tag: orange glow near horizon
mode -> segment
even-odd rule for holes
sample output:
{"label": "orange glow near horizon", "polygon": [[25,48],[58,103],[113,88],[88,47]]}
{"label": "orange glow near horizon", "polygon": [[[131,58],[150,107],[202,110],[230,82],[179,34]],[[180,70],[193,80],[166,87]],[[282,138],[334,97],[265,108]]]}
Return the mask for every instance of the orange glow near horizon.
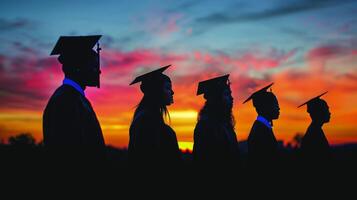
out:
{"label": "orange glow near horizon", "polygon": [[[357,142],[356,131],[356,120],[352,115],[356,116],[357,111],[353,109],[351,114],[347,114],[343,112],[339,113],[335,106],[331,104],[337,96],[327,95],[323,98],[329,103],[332,115],[330,123],[326,124],[323,128],[328,139],[331,144],[339,144],[344,143]],[[0,136],[3,141],[10,136],[24,132],[32,133],[38,142],[42,140],[42,112],[24,112],[21,114],[17,111],[6,112],[0,114],[0,120],[1,124],[6,125],[2,132],[7,133]],[[285,103],[281,102],[281,114],[279,119],[274,121],[274,131],[278,140],[283,140],[285,143],[291,141],[296,133],[304,134],[310,121],[306,108],[302,108],[298,109]],[[131,113],[122,113],[123,119],[120,119],[121,113],[110,113],[111,116],[105,116],[101,115],[102,111],[99,106],[94,104],[104,135],[107,144],[121,148],[126,148],[128,143],[128,136],[131,117]],[[178,105],[174,105],[175,109],[169,107],[171,123],[168,122],[176,132],[179,143],[180,150],[188,150],[192,151],[193,143],[193,131],[197,120],[197,116],[200,106],[196,107],[197,111],[192,108],[188,110],[177,110]],[[234,114],[236,122],[236,133],[239,141],[246,140],[252,124],[255,120],[256,114],[254,109],[250,103],[246,104],[237,104],[234,108]],[[274,91],[278,92],[278,87],[274,87]],[[330,94],[334,93],[331,90]],[[201,97],[193,97],[196,98],[203,98]]]}

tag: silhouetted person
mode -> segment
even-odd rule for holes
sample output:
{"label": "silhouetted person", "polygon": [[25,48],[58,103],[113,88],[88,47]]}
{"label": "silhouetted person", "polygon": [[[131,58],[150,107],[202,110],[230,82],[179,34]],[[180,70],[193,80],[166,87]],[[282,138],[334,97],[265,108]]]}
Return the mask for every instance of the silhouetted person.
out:
{"label": "silhouetted person", "polygon": [[229,75],[226,75],[219,77],[200,82],[198,86],[197,96],[203,94],[206,101],[198,116],[198,120],[194,132],[194,137],[193,156],[195,164],[198,164],[200,168],[206,168],[224,166],[227,170],[227,167],[238,167],[240,157],[238,144],[234,128],[235,122],[232,114],[233,100],[231,93],[230,84],[228,79]]}
{"label": "silhouetted person", "polygon": [[312,167],[312,165],[318,166],[322,166],[328,164],[332,164],[328,162],[331,161],[331,153],[328,141],[321,127],[326,123],[330,121],[330,117],[331,113],[330,114],[329,108],[325,100],[319,98],[328,92],[326,92],[306,102],[299,106],[307,105],[307,111],[310,115],[312,121],[307,130],[302,140],[301,147],[301,151],[304,164],[306,164],[306,167]]}
{"label": "silhouetted person", "polygon": [[261,169],[274,167],[278,163],[275,163],[279,161],[278,156],[278,144],[273,132],[272,127],[272,120],[278,119],[280,110],[277,98],[272,92],[269,92],[266,90],[274,84],[273,83],[253,93],[244,103],[252,99],[255,108],[258,116],[252,127],[248,137],[248,149],[249,163],[250,167],[255,168],[261,168]]}
{"label": "silhouetted person", "polygon": [[52,55],[59,55],[58,60],[62,65],[62,69],[65,76],[63,83],[54,93],[51,97],[44,111],[43,118],[43,128],[44,146],[49,150],[51,158],[58,161],[63,161],[64,166],[67,164],[72,165],[87,162],[97,163],[105,160],[105,145],[100,124],[92,107],[84,92],[87,87],[100,87],[99,78],[101,72],[99,62],[99,43],[97,47],[97,51],[93,50],[94,45],[99,41],[100,35],[93,35],[91,36],[61,36],[57,42],[51,54]]}
{"label": "silhouetted person", "polygon": [[174,166],[180,162],[181,158],[175,131],[170,126],[165,123],[164,119],[168,114],[167,106],[173,103],[173,92],[170,78],[162,73],[165,70],[171,65],[169,65],[137,77],[130,85],[141,82],[140,88],[144,95],[141,101],[135,111],[129,132],[130,139],[129,140],[128,153],[130,165],[135,168],[147,169],[147,167],[162,166]]}

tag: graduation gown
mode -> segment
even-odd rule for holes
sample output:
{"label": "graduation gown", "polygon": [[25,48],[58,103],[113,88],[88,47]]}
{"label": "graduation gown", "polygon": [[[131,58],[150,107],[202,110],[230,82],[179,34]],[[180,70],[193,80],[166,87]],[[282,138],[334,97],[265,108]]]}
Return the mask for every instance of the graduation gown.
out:
{"label": "graduation gown", "polygon": [[267,167],[271,167],[275,166],[278,160],[278,144],[273,132],[273,131],[261,122],[256,120],[253,125],[249,134],[248,139],[248,149],[249,163],[251,167],[260,167],[262,166]]}
{"label": "graduation gown", "polygon": [[232,166],[238,166],[240,157],[238,142],[237,141],[236,134],[233,128],[223,123],[218,122],[214,120],[206,119],[201,119],[196,125],[194,132],[194,137],[193,156],[195,163],[200,164],[210,164],[207,166],[220,166],[218,165],[225,166],[229,165]]}
{"label": "graduation gown", "polygon": [[101,161],[105,159],[105,145],[101,128],[94,111],[89,101],[79,92],[71,86],[67,85],[61,85],[54,93],[51,97],[44,111],[43,118],[43,134],[45,147],[51,152],[64,159],[70,159],[78,161],[88,160],[89,161]]}
{"label": "graduation gown", "polygon": [[[130,126],[129,135],[130,136],[129,141],[128,152],[129,160],[130,164],[134,164],[138,167],[146,166],[169,165],[175,165],[181,163],[181,155],[177,141],[176,134],[172,128],[166,124],[161,120],[157,120],[162,116],[156,116],[152,112],[148,111],[141,111],[135,118]],[[146,164],[141,166],[137,164]]]}
{"label": "graduation gown", "polygon": [[330,146],[321,127],[312,123],[308,128],[302,140],[301,146],[301,150],[302,156],[304,162],[308,162],[310,164],[319,164],[317,165],[328,164],[325,162],[329,162],[331,158]]}

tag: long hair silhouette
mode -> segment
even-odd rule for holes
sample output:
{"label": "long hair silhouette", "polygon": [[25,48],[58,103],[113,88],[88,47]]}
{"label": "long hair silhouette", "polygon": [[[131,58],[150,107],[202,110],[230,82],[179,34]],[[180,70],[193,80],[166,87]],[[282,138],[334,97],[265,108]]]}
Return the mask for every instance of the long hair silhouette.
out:
{"label": "long hair silhouette", "polygon": [[198,115],[198,119],[197,120],[199,121],[204,118],[214,119],[215,121],[229,124],[234,130],[235,125],[235,121],[234,117],[232,113],[232,109],[224,105],[223,99],[219,96],[216,97],[218,98],[207,98],[207,99],[204,105],[200,111]]}

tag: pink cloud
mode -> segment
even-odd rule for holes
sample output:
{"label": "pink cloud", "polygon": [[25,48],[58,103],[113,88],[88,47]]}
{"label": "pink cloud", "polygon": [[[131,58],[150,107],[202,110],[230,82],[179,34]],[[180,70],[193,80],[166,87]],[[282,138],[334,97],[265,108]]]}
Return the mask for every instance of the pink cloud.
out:
{"label": "pink cloud", "polygon": [[[326,61],[340,56],[346,56],[355,55],[357,51],[357,50],[354,46],[349,44],[350,45],[327,45],[316,47],[311,49],[306,53],[306,57],[307,61],[320,60]],[[351,41],[351,43],[352,43],[356,41]]]}
{"label": "pink cloud", "polygon": [[63,78],[60,67],[56,63],[55,59],[51,58],[20,57],[7,57],[3,56],[0,66],[0,87],[2,91],[0,102],[3,107],[10,107],[19,108],[24,107],[33,109],[37,109],[42,106],[49,96],[51,92],[48,90],[56,88],[56,83]]}
{"label": "pink cloud", "polygon": [[188,57],[184,54],[178,54],[174,53],[162,52],[158,50],[152,49],[139,49],[127,52],[119,50],[110,49],[105,51],[102,55],[102,79],[115,84],[119,83],[124,85],[129,84],[132,79],[136,76],[164,65],[171,64],[175,67],[179,63],[185,61]]}
{"label": "pink cloud", "polygon": [[307,52],[305,56],[306,60],[309,64],[310,68],[312,68],[316,71],[321,71],[325,70],[327,62],[328,62],[337,58],[346,57],[351,57],[355,56],[355,53],[357,50],[352,46],[332,45],[323,45],[325,46],[321,46],[313,48]]}
{"label": "pink cloud", "polygon": [[342,47],[335,45],[332,45],[328,46],[323,46],[314,48],[309,51],[306,56],[308,60],[323,59],[327,59],[335,57],[345,52],[345,48],[344,50]]}
{"label": "pink cloud", "polygon": [[[260,70],[279,66],[279,64],[294,55],[294,52],[290,52],[276,56],[257,56],[252,53],[246,53],[235,57],[231,55],[220,53],[196,52],[182,54],[150,49],[139,49],[126,52],[120,50],[109,49],[103,50],[102,57],[102,87],[100,92],[93,92],[92,97],[101,102],[113,102],[121,100],[130,101],[129,94],[135,94],[136,89],[127,85],[136,75],[143,73],[136,71],[147,66],[154,67],[169,64],[174,64],[173,70],[168,72],[172,77],[176,84],[188,88],[194,95],[198,81],[203,80],[226,73],[231,73],[232,86],[238,90],[242,90],[242,96],[246,96],[249,92],[247,88],[252,88],[261,83],[260,79],[254,79],[244,74],[249,68],[256,70]],[[5,89],[9,92],[7,93],[18,94],[24,93],[38,97],[42,102],[46,102],[48,97],[61,82],[63,75],[59,65],[55,58],[41,58],[37,59],[31,56],[20,58],[4,57],[3,55],[1,65],[7,65],[1,68],[1,79],[2,85],[11,85]],[[9,67],[9,72],[3,71]],[[185,73],[175,73],[182,70]],[[3,98],[6,102],[12,100]]]}
{"label": "pink cloud", "polygon": [[[104,49],[101,54],[102,66],[102,74],[101,79],[102,87],[100,92],[89,92],[92,98],[103,103],[119,101],[119,100],[132,101],[130,94],[137,95],[137,88],[127,86],[134,77],[154,68],[169,64],[173,64],[173,68],[169,69],[168,73],[178,85],[182,85],[191,89],[194,95],[198,80],[202,80],[227,73],[231,73],[232,80],[236,78],[240,80],[239,87],[252,86],[252,80],[243,74],[249,69],[258,70],[266,69],[279,66],[283,62],[295,54],[291,52],[270,56],[256,55],[252,53],[247,53],[236,56],[222,53],[213,53],[196,51],[191,53],[179,53],[162,51],[157,49],[138,49],[131,51],[124,51],[113,49]],[[4,56],[0,56],[0,79],[1,87],[4,92],[0,102],[4,105],[19,107],[26,105],[29,107],[44,106],[52,92],[60,85],[64,75],[63,74],[60,66],[55,57],[50,57],[42,58],[36,57],[30,49],[27,54],[16,57]],[[145,67],[150,67],[150,69],[143,70]],[[31,103],[24,104],[25,100]],[[242,85],[242,80],[246,81]]]}

